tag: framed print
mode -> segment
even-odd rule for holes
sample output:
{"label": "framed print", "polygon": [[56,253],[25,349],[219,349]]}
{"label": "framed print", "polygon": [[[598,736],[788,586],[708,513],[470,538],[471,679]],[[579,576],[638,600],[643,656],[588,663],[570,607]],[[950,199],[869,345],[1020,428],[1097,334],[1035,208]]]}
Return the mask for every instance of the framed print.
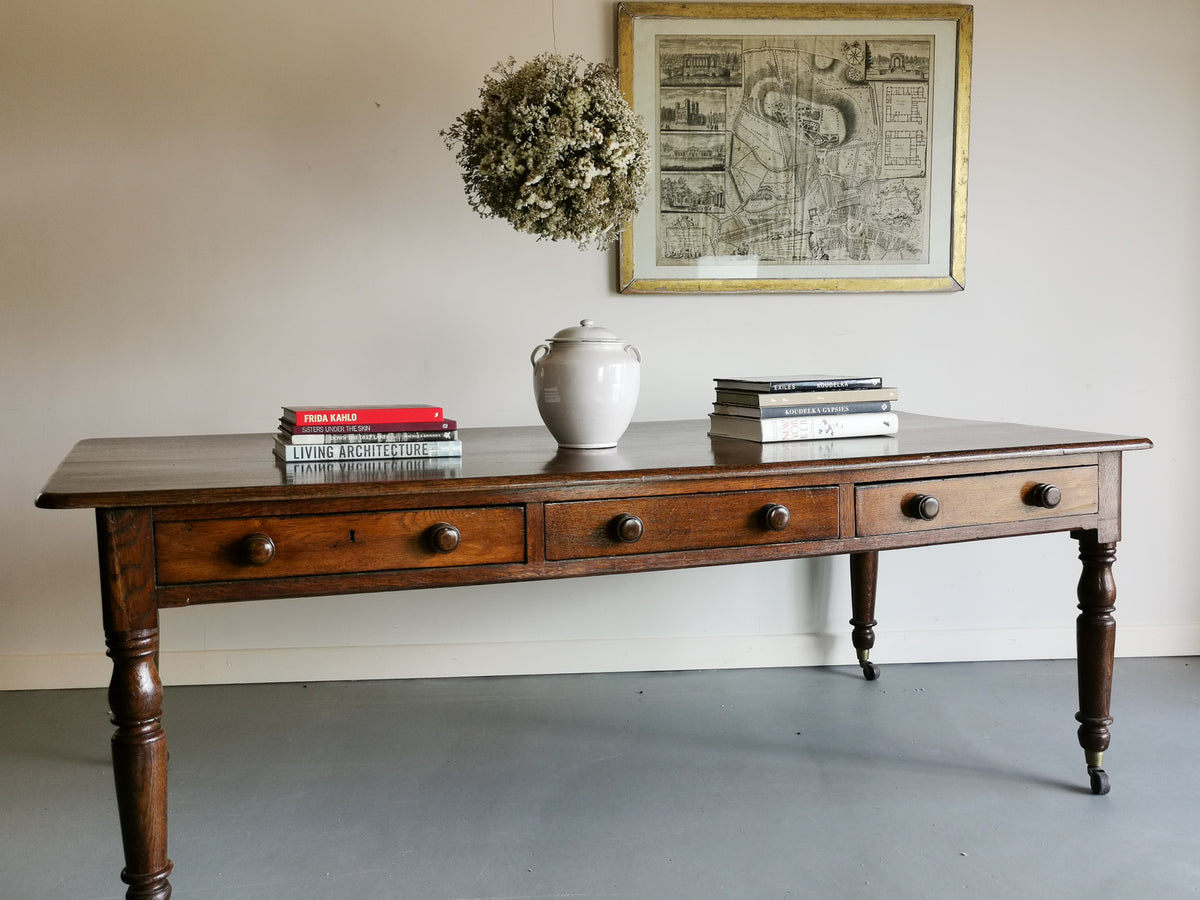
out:
{"label": "framed print", "polygon": [[620,239],[619,286],[622,293],[656,293],[961,290],[965,284],[965,244],[972,7],[944,4],[674,3],[626,2],[617,7],[618,68],[623,92],[650,135],[652,166],[650,193]]}

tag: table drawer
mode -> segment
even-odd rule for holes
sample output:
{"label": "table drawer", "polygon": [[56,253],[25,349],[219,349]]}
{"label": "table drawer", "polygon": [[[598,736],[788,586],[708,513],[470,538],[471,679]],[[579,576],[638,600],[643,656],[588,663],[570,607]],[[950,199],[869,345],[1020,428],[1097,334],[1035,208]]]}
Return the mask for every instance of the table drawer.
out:
{"label": "table drawer", "polygon": [[837,487],[824,487],[788,490],[739,492],[551,503],[545,506],[546,559],[554,560],[759,545],[836,538],[839,533]]}
{"label": "table drawer", "polygon": [[525,560],[525,518],[523,506],[424,509],[365,513],[226,519],[159,523],[155,526],[157,581],[162,584],[344,573],[521,562]]}
{"label": "table drawer", "polygon": [[1001,523],[1094,513],[1098,507],[1098,479],[1096,466],[1086,466],[857,486],[855,494],[857,535],[866,536]]}

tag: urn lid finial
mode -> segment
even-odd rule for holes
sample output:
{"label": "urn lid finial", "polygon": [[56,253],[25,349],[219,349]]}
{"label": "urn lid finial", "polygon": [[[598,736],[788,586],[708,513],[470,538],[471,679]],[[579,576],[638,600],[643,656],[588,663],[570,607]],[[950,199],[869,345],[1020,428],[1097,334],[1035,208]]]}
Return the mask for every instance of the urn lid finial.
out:
{"label": "urn lid finial", "polygon": [[550,340],[557,342],[619,342],[620,338],[612,331],[596,324],[593,319],[581,319],[579,326],[572,326],[558,331]]}

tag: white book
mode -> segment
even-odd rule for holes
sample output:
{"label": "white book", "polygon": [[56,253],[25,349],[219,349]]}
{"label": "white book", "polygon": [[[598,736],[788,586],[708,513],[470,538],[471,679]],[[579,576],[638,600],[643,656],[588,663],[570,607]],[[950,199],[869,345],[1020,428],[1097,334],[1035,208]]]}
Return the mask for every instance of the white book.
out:
{"label": "white book", "polygon": [[421,432],[390,432],[335,434],[281,434],[280,439],[293,445],[310,444],[371,443],[386,443],[390,442],[431,440],[442,441],[459,440],[458,432],[454,430]]}
{"label": "white book", "polygon": [[846,437],[892,435],[898,432],[898,417],[895,412],[761,419],[710,414],[710,436],[727,437],[762,442],[817,440]]}
{"label": "white book", "polygon": [[274,454],[286,462],[336,462],[358,460],[381,459],[462,457],[462,442],[458,440],[364,443],[310,444],[295,445],[276,437],[274,441]]}

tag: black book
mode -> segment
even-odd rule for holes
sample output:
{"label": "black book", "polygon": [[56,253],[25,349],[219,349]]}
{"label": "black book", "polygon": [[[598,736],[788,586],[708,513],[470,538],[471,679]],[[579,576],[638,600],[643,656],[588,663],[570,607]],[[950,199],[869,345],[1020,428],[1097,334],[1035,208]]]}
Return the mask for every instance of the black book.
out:
{"label": "black book", "polygon": [[882,377],[870,376],[801,375],[792,377],[776,376],[762,376],[719,378],[714,379],[718,389],[728,389],[769,393],[836,390],[850,390],[879,388],[883,386]]}
{"label": "black book", "polygon": [[713,412],[722,415],[762,419],[857,414],[876,412],[882,413],[891,411],[892,405],[890,401],[870,401],[866,402],[830,403],[791,406],[761,407],[742,406],[724,403],[713,403]]}

